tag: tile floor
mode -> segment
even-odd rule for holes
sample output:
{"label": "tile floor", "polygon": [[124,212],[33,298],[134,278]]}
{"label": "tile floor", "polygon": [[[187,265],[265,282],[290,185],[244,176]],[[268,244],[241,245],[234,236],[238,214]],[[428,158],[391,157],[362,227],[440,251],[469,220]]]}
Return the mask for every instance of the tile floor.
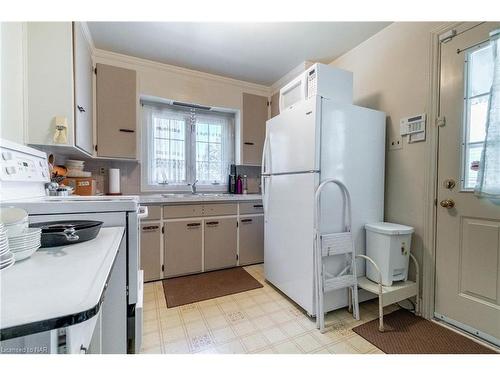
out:
{"label": "tile floor", "polygon": [[[144,328],[142,353],[195,353],[199,354],[232,353],[278,354],[311,353],[327,354],[332,353],[383,353],[350,329],[369,320],[377,318],[377,304],[373,301],[360,304],[361,321],[355,321],[346,308],[329,313],[325,319],[329,328],[325,334],[321,334],[315,327],[315,322],[309,318],[293,303],[264,280],[263,265],[255,265],[244,268],[253,276],[263,284],[263,288],[174,308],[167,308],[161,282],[146,283],[144,293]],[[390,311],[388,306],[386,313]]]}

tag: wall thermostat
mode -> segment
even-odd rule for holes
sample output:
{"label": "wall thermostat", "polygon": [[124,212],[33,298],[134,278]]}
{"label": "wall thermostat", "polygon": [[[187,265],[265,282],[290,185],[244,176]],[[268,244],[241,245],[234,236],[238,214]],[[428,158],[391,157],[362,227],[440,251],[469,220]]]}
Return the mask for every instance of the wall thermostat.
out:
{"label": "wall thermostat", "polygon": [[423,114],[413,116],[400,119],[400,135],[403,136],[408,135],[408,143],[412,143],[422,141],[426,140],[425,139],[426,125],[425,127],[426,120],[426,116],[427,115]]}

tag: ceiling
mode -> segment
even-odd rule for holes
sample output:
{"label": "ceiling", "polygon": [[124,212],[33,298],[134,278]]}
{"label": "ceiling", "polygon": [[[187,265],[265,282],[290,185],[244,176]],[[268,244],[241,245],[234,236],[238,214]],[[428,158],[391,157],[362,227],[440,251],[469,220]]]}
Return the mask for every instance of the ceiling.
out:
{"label": "ceiling", "polygon": [[308,61],[328,63],[370,37],[390,23],[384,22],[296,22],[268,23],[148,22],[88,22],[89,28],[97,48],[173,65],[265,85],[271,85],[303,61]]}

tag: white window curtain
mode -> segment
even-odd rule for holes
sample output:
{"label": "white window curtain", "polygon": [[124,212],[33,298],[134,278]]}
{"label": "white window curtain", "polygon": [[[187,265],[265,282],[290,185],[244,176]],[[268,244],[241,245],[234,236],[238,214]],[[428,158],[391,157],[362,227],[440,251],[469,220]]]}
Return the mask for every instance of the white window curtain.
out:
{"label": "white window curtain", "polygon": [[172,188],[182,190],[181,188],[198,179],[198,186],[208,186],[215,188],[225,184],[230,166],[234,161],[234,114],[159,103],[143,102],[143,132],[145,136],[143,140],[143,184],[143,188],[153,190],[159,190]]}
{"label": "white window curtain", "polygon": [[484,146],[481,157],[475,191],[475,195],[493,198],[500,198],[500,42],[500,28],[490,33],[490,43],[492,44],[493,62],[493,79],[490,93]]}

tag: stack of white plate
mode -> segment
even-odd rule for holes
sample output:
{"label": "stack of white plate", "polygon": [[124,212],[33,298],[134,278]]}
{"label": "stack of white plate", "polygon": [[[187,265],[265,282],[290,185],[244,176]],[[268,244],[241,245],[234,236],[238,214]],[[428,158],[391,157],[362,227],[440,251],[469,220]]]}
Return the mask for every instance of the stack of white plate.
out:
{"label": "stack of white plate", "polygon": [[9,245],[5,229],[3,223],[0,223],[0,270],[4,270],[11,267],[15,262],[14,254],[10,252]]}
{"label": "stack of white plate", "polygon": [[5,208],[2,207],[0,210],[0,221],[4,226],[7,237],[19,234],[28,228],[28,215],[26,211],[22,209],[13,207],[9,207]]}
{"label": "stack of white plate", "polygon": [[67,176],[70,177],[91,177],[91,172],[84,171],[84,167],[85,161],[68,159],[65,163],[65,165],[67,169]]}
{"label": "stack of white plate", "polygon": [[8,235],[8,243],[10,251],[12,252],[16,261],[19,261],[28,258],[35,253],[37,249],[41,246],[41,228],[28,228],[19,234],[12,236]]}
{"label": "stack of white plate", "polygon": [[85,161],[68,159],[67,161],[66,159],[65,165],[67,169],[81,170],[85,169],[84,168]]}

